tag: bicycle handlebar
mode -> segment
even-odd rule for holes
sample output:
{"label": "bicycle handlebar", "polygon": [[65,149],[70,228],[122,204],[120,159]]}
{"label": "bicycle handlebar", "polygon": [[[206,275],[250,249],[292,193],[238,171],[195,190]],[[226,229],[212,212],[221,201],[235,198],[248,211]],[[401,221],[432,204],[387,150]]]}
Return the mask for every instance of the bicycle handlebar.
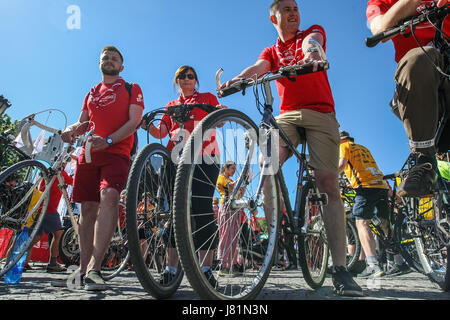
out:
{"label": "bicycle handlebar", "polygon": [[144,121],[148,124],[154,119],[156,115],[161,114],[168,114],[174,121],[179,122],[187,122],[189,119],[187,114],[195,108],[199,108],[208,113],[215,112],[218,108],[208,104],[196,103],[194,104],[182,104],[168,107],[167,110],[163,109],[159,109],[149,112],[142,117],[141,124],[138,126],[139,128],[142,123]]}
{"label": "bicycle handlebar", "polygon": [[429,21],[435,22],[441,19],[446,17],[450,11],[450,4],[447,4],[441,7],[437,7],[433,1],[431,4],[420,12],[403,20],[394,27],[390,28],[371,37],[366,38],[365,41],[367,47],[374,47],[381,41],[401,33],[403,34],[410,28],[418,25],[424,22]]}
{"label": "bicycle handlebar", "polygon": [[401,175],[403,171],[398,171],[396,172],[391,174],[385,175],[381,178],[384,180],[387,180],[394,179],[400,176],[401,176]]}
{"label": "bicycle handlebar", "polygon": [[254,86],[265,82],[269,82],[275,80],[285,77],[290,80],[295,81],[294,77],[315,72],[324,71],[329,69],[329,64],[324,51],[319,42],[314,39],[310,39],[309,43],[316,47],[322,59],[322,66],[318,66],[314,71],[315,63],[311,62],[286,66],[272,72],[273,76],[263,76],[256,80],[252,79],[243,79],[239,80],[227,87],[221,89],[220,77],[224,70],[221,67],[216,73],[217,94],[219,98],[222,98],[240,91],[244,90],[248,87]]}

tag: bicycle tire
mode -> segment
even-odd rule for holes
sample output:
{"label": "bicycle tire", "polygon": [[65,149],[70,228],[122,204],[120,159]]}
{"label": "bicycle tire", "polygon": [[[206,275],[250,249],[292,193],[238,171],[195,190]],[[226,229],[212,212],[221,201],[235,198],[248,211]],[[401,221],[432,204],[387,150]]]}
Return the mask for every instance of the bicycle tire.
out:
{"label": "bicycle tire", "polygon": [[[46,212],[50,195],[48,192],[44,199],[39,199],[38,193],[35,192],[39,186],[40,176],[48,187],[49,182],[47,169],[41,162],[34,160],[24,160],[9,167],[0,174],[0,227],[13,230],[16,236],[25,224],[29,227],[29,237],[22,249],[14,259],[8,261],[6,256],[0,264],[0,277],[10,270],[17,262],[28,250],[42,223],[44,216],[43,212]],[[14,179],[17,181],[15,188],[8,187],[6,183]],[[29,216],[29,212],[34,209],[34,215]],[[38,201],[42,201],[40,207],[37,207]]]}
{"label": "bicycle tire", "polygon": [[[420,236],[414,238],[417,249],[417,252],[425,275],[433,282],[439,285],[444,290],[448,289],[446,284],[448,281],[448,271],[447,267],[448,261],[447,245],[449,240],[445,233],[442,232],[437,226],[440,219],[448,219],[447,205],[443,203],[444,192],[438,192],[432,200],[434,215],[433,220],[422,220],[424,225],[420,226]],[[418,199],[414,197],[415,204],[414,209],[418,210],[417,202],[419,203]]]}
{"label": "bicycle tire", "polygon": [[347,216],[346,219],[346,229],[347,247],[351,245],[354,246],[353,251],[353,253],[349,253],[347,250],[346,263],[347,269],[351,269],[359,259],[361,252],[362,248],[361,243],[359,239],[358,231],[356,227],[355,221]]}
{"label": "bicycle tire", "polygon": [[[313,289],[318,289],[323,285],[326,275],[329,254],[328,245],[326,238],[326,234],[321,214],[323,214],[323,206],[319,205],[315,205],[311,203],[311,197],[312,193],[316,193],[317,189],[313,181],[307,181],[302,188],[300,203],[300,218],[304,221],[305,217],[309,217],[306,230],[302,230],[298,238],[298,246],[299,260],[304,278],[308,285]],[[308,207],[308,212],[305,211]]]}
{"label": "bicycle tire", "polygon": [[[275,174],[267,174],[268,183],[266,200],[270,198],[273,204],[267,224],[270,228],[266,246],[249,241],[240,241],[247,244],[247,248],[239,248],[240,269],[236,273],[233,265],[229,265],[230,270],[225,269],[227,263],[232,264],[236,253],[236,247],[232,244],[235,239],[240,239],[244,229],[242,224],[234,228],[227,240],[221,239],[226,243],[220,251],[223,255],[219,258],[220,238],[219,229],[225,230],[237,221],[250,221],[250,199],[256,200],[255,187],[259,180],[260,171],[255,149],[259,148],[259,129],[249,117],[240,111],[229,109],[224,109],[213,112],[203,119],[195,128],[184,147],[178,166],[175,184],[174,203],[175,229],[176,242],[182,265],[190,284],[201,299],[222,300],[235,300],[254,299],[260,292],[269,275],[277,245],[279,230],[279,192]],[[246,203],[242,208],[231,209],[229,201],[221,204],[223,213],[219,210],[217,221],[213,218],[212,197],[221,198],[216,186],[219,168],[227,160],[233,160],[237,166],[236,173],[245,187],[245,192],[240,199]],[[218,151],[203,154],[202,150],[209,150],[205,145],[205,141],[215,141]],[[206,201],[202,204],[211,205],[211,209],[205,207],[208,212],[199,212],[197,201]],[[211,260],[222,260],[220,263],[212,264],[210,272],[206,270],[208,266],[207,258],[212,256]],[[255,202],[251,210],[263,211],[262,204]],[[255,261],[257,252],[264,254],[261,262]],[[208,191],[198,192],[201,186],[207,186]],[[245,167],[247,155],[249,167]],[[211,161],[212,154],[216,160]],[[203,156],[208,160],[202,161]],[[197,207],[191,208],[191,204]],[[200,254],[206,259],[200,258]],[[247,134],[248,140],[244,139]]]}
{"label": "bicycle tire", "polygon": [[416,245],[414,240],[415,236],[407,219],[404,214],[400,213],[396,216],[393,227],[393,236],[394,242],[403,258],[409,266],[418,272],[424,274],[424,271],[418,255]]}
{"label": "bicycle tire", "polygon": [[74,266],[78,266],[80,263],[80,252],[78,236],[75,232],[74,226],[69,227],[64,229],[60,242],[59,247],[59,257],[66,267]]}
{"label": "bicycle tire", "polygon": [[[161,272],[165,269],[166,256],[169,252],[168,246],[173,236],[173,213],[172,209],[173,189],[173,178],[171,178],[171,159],[169,151],[162,145],[155,143],[145,146],[137,155],[130,170],[127,183],[126,218],[126,224],[128,240],[128,247],[130,254],[130,258],[136,274],[143,288],[154,297],[158,299],[169,298],[176,292],[183,278],[183,271],[179,264],[174,276],[166,284],[161,278]],[[143,254],[141,244],[147,247]],[[146,201],[148,205],[143,205]]]}

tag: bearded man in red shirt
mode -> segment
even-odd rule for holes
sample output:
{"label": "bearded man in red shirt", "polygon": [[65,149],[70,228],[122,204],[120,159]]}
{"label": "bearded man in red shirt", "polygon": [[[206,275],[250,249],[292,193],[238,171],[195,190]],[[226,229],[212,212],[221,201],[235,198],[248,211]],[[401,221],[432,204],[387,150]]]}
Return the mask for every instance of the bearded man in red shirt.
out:
{"label": "bearded man in red shirt", "polygon": [[[434,26],[427,22],[417,26],[414,33],[423,50],[412,36],[406,37],[400,34],[392,38],[395,50],[395,60],[398,64],[394,78],[397,86],[392,104],[393,111],[402,121],[409,140],[410,147],[417,160],[416,164],[399,186],[398,192],[399,196],[421,196],[431,193],[437,178],[437,165],[435,157],[436,148],[434,138],[439,118],[439,109],[438,94],[440,90],[445,94],[447,103],[446,108],[450,112],[450,80],[440,73],[435,66],[445,71],[445,61],[443,56],[433,45],[435,30]],[[432,2],[437,2],[438,7],[447,4],[449,0],[369,0],[366,14],[373,34],[377,34],[397,25],[400,21],[417,13],[420,8]],[[450,19],[448,16],[444,22],[444,34],[450,35]]]}
{"label": "bearded man in red shirt", "polygon": [[86,161],[84,146],[79,157],[75,174],[72,201],[81,203],[81,216],[79,228],[80,256],[80,268],[79,272],[81,281],[86,274],[84,281],[86,290],[105,290],[106,286],[100,274],[101,264],[112,237],[117,224],[120,193],[126,184],[130,163],[130,155],[133,145],[133,134],[140,122],[144,106],[141,88],[137,84],[133,84],[129,93],[124,80],[118,75],[124,70],[123,57],[119,50],[112,46],[107,46],[102,50],[99,64],[103,80],[86,95],[78,122],[68,127],[62,134],[63,141],[73,143],[81,123],[91,120],[95,125],[94,135],[91,139],[91,161]]}
{"label": "bearded man in red shirt", "polygon": [[[295,146],[299,144],[300,138],[297,131],[297,127],[305,127],[310,157],[310,165],[314,168],[317,185],[320,191],[328,194],[329,203],[324,208],[324,220],[330,249],[333,261],[333,282],[336,294],[351,296],[362,296],[362,290],[353,278],[346,268],[346,242],[344,210],[339,191],[338,180],[339,145],[339,125],[336,119],[333,98],[326,71],[323,71],[296,77],[295,83],[285,78],[277,80],[276,84],[281,101],[281,114],[275,118],[280,126]],[[313,39],[320,43],[322,47],[326,50],[326,35],[324,29],[318,25],[314,25],[303,31],[299,31],[300,19],[297,3],[293,0],[275,0],[270,7],[270,20],[278,33],[279,37],[275,45],[264,49],[256,63],[244,70],[237,76],[223,85],[225,87],[243,78],[251,78],[255,75],[261,76],[266,73],[294,63],[309,60],[320,62],[321,58],[318,52],[314,51],[308,39]],[[280,139],[279,159],[281,165],[291,156],[287,147]]]}

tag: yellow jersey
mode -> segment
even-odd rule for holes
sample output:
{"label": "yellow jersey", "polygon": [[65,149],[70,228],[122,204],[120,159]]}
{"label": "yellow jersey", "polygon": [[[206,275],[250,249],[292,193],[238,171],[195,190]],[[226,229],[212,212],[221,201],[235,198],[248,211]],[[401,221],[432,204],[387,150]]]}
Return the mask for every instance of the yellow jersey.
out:
{"label": "yellow jersey", "polygon": [[347,162],[344,172],[350,181],[353,188],[375,188],[388,189],[388,188],[385,182],[382,178],[383,174],[378,167],[370,151],[365,147],[350,141],[346,141],[340,144],[340,158],[345,158]]}

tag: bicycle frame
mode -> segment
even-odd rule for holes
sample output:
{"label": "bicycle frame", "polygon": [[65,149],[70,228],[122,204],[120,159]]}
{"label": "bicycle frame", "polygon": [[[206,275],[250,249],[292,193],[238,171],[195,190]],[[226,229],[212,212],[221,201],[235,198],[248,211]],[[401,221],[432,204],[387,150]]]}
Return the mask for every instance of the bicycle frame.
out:
{"label": "bicycle frame", "polygon": [[[247,201],[247,207],[250,209],[256,205],[260,205],[260,197],[266,176],[264,172],[268,170],[269,164],[267,158],[270,159],[272,154],[272,136],[271,132],[277,130],[281,139],[286,143],[289,150],[297,159],[299,163],[298,179],[295,205],[294,212],[291,207],[289,195],[281,168],[281,165],[277,170],[276,179],[280,185],[289,225],[296,234],[300,232],[298,225],[300,205],[301,188],[304,182],[312,179],[312,175],[309,173],[306,155],[306,140],[301,142],[301,152],[299,152],[289,139],[285,132],[280,128],[272,114],[274,101],[271,89],[270,82],[285,77],[289,78],[293,76],[310,73],[314,66],[310,63],[302,66],[295,65],[282,67],[278,72],[272,75],[264,75],[261,79],[249,80],[244,79],[237,82],[230,87],[230,94],[250,86],[262,85],[265,95],[264,111],[262,115],[262,120],[260,126],[260,134],[267,136],[267,157],[265,157],[262,165],[263,171],[260,177],[256,193],[257,199]],[[230,197],[231,201],[231,208],[235,209],[240,207],[232,204],[238,200],[236,200],[237,193],[246,178],[249,167],[249,159],[251,159],[255,147],[251,146],[248,153],[242,172]],[[323,61],[323,69],[317,70],[318,71],[328,70],[329,65],[322,47],[316,40],[310,38],[309,42],[318,49]],[[226,96],[220,92],[220,79],[223,69],[219,69],[216,74],[216,80],[218,95],[220,97]],[[300,221],[305,224],[302,229],[306,231],[306,225],[309,217],[305,217],[304,221]]]}

